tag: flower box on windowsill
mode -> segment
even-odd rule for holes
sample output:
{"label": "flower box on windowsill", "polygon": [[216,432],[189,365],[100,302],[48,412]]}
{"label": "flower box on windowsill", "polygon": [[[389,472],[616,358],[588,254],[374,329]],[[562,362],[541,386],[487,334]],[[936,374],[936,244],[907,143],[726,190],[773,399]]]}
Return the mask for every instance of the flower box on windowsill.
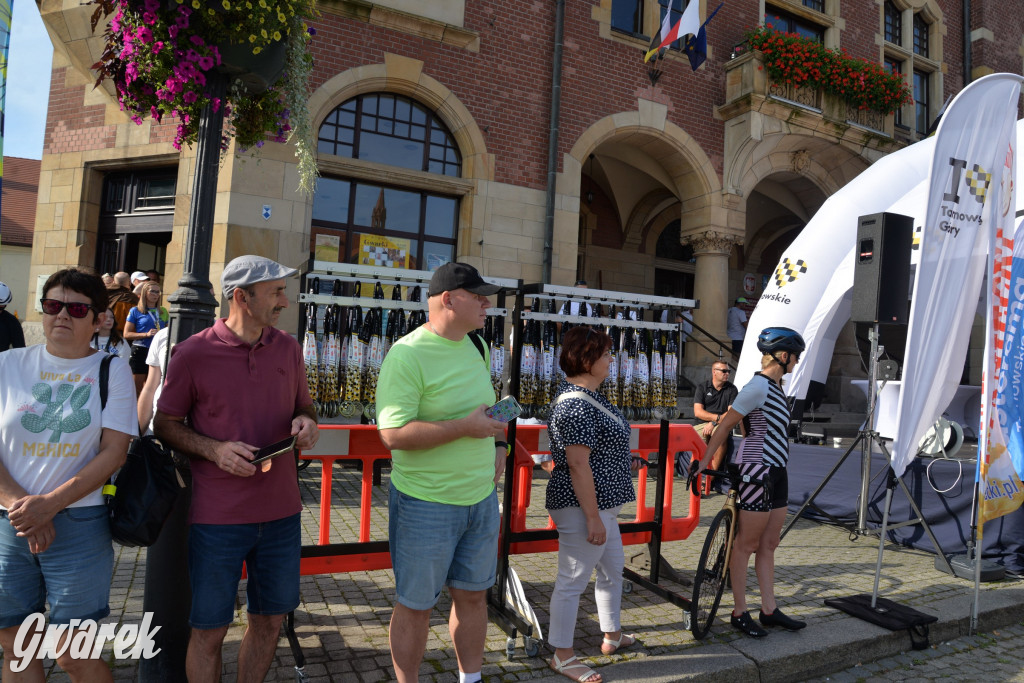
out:
{"label": "flower box on windowsill", "polygon": [[852,125],[892,138],[894,133],[894,117],[874,110],[863,110],[849,104],[840,97],[825,93],[819,89],[796,87],[791,84],[777,83],[767,76],[761,51],[751,50],[725,63],[726,77],[726,103],[718,111],[723,118],[729,119],[752,108],[759,108],[753,100],[775,101],[845,126]]}

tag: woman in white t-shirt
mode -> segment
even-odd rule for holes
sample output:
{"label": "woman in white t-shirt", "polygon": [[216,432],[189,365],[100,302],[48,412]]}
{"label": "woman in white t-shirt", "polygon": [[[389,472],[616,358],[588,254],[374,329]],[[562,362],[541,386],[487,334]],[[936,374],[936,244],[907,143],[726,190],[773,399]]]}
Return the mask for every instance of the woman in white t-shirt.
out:
{"label": "woman in white t-shirt", "polygon": [[[0,507],[0,645],[6,653],[23,653],[23,657],[5,657],[5,679],[13,661],[29,661],[25,674],[31,680],[43,680],[43,661],[35,658],[35,644],[26,651],[14,648],[19,628],[30,615],[44,612],[48,604],[50,625],[70,624],[74,620],[99,620],[109,615],[109,589],[113,566],[113,550],[101,487],[124,461],[130,441],[138,433],[133,382],[128,364],[114,356],[109,363],[105,405],[101,399],[101,361],[110,355],[90,348],[90,340],[99,331],[106,309],[107,294],[100,277],[71,268],[50,275],[42,290],[43,332],[47,343],[0,353]],[[103,659],[75,659],[67,650],[89,652],[92,646],[68,648],[56,659],[74,681],[112,681],[111,671]],[[67,636],[78,644],[83,629],[71,629]]]}

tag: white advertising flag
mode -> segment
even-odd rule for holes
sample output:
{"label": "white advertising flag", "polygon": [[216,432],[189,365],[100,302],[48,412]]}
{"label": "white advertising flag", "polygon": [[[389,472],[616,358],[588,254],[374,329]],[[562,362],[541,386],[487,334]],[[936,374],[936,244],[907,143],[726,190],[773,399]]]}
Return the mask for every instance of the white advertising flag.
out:
{"label": "white advertising flag", "polygon": [[920,260],[914,285],[901,390],[897,408],[897,431],[893,445],[893,470],[900,477],[915,454],[917,444],[951,400],[959,384],[990,246],[988,229],[998,207],[999,178],[992,179],[1003,168],[1015,123],[1021,77],[1009,74],[992,74],[970,84],[954,98],[939,124],[929,178],[930,187],[920,246]]}

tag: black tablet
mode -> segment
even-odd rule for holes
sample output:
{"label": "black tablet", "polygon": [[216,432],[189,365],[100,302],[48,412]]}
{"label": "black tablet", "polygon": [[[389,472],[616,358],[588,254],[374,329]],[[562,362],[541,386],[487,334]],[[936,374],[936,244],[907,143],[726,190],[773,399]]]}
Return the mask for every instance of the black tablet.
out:
{"label": "black tablet", "polygon": [[285,439],[260,449],[254,455],[254,459],[250,462],[255,465],[268,461],[280,455],[293,451],[295,446],[296,436],[290,436]]}

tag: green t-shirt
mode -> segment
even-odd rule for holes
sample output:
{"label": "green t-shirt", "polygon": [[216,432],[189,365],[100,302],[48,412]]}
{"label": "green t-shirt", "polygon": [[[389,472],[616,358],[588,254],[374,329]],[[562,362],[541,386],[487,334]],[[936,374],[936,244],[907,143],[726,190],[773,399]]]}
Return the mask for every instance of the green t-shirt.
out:
{"label": "green t-shirt", "polygon": [[[378,381],[376,397],[378,429],[399,428],[413,420],[433,422],[462,418],[483,404],[492,405],[496,398],[490,380],[490,361],[482,356],[468,335],[458,342],[439,337],[422,326],[395,343],[385,357]],[[493,490],[495,451],[493,438],[462,437],[450,443],[422,450],[393,450],[391,484],[403,493],[422,500],[462,506],[474,505],[485,499]]]}

